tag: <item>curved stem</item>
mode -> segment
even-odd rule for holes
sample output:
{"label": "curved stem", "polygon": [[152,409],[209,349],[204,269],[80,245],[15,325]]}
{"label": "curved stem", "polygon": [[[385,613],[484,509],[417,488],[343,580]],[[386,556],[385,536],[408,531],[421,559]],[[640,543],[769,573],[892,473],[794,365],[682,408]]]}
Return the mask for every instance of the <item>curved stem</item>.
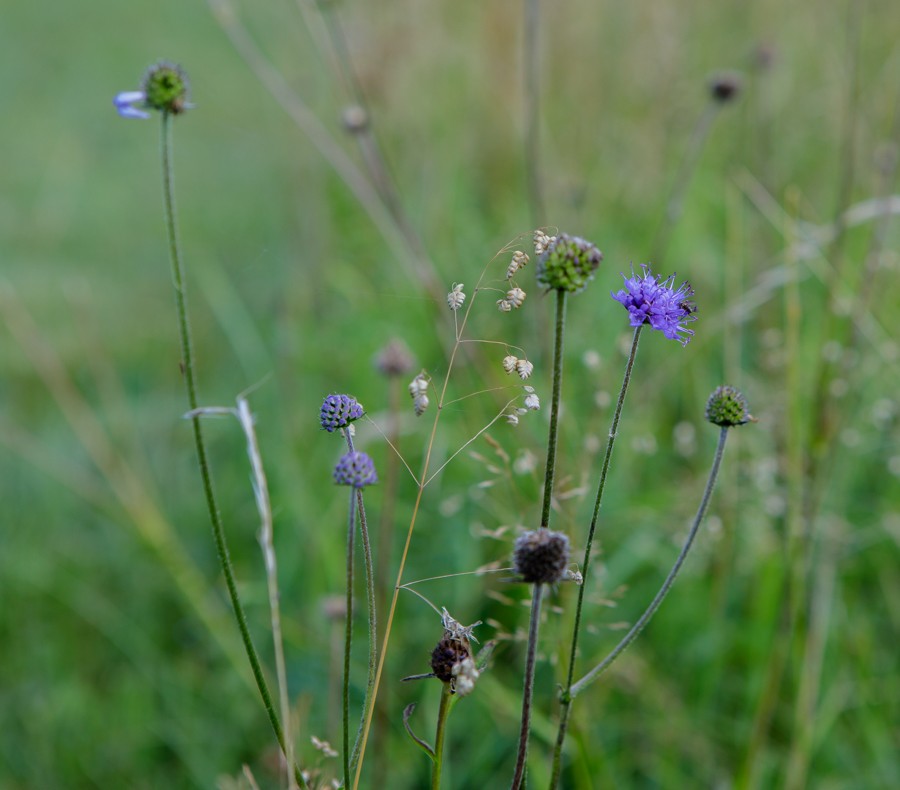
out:
{"label": "curved stem", "polygon": [[[222,521],[215,496],[199,415],[195,413],[192,417],[193,431],[203,487],[218,557],[245,651],[271,725],[282,752],[286,751],[283,731],[247,624],[246,617],[238,592]],[[195,369],[185,292],[183,268],[177,231],[173,181],[171,115],[163,111],[161,118],[161,152],[164,205],[173,284],[174,288],[181,346],[183,371],[190,409],[194,413],[198,407],[195,377]],[[303,788],[309,787],[296,763],[293,767],[296,782]]]}
{"label": "curved stem", "polygon": [[561,755],[567,729],[571,703],[570,690],[574,679],[575,665],[585,594],[592,556],[592,547],[611,458],[618,431],[618,427],[635,361],[643,324],[635,329],[631,348],[610,428],[606,450],[601,470],[592,518],[587,538],[582,566],[582,583],[579,587],[566,682],[561,695],[560,723],[554,751],[550,788],[558,787],[561,769]]}
{"label": "curved stem", "polygon": [[446,724],[453,699],[451,690],[450,683],[442,683],[442,692],[438,714],[435,739],[432,774],[431,790],[439,790],[442,776],[443,753],[446,731]]}
{"label": "curved stem", "polygon": [[[549,528],[552,494],[556,460],[563,367],[564,336],[567,298],[567,292],[560,289],[557,293],[553,377],[550,424],[542,512],[540,529]],[[526,659],[520,733],[515,771],[511,786],[512,790],[518,790],[523,781],[527,756],[534,678],[535,658],[539,631],[542,588],[541,583],[534,583]]]}
{"label": "curved stem", "polygon": [[690,531],[674,564],[663,584],[651,603],[635,624],[609,655],[582,678],[571,686],[570,696],[572,700],[610,666],[616,659],[637,637],[658,609],[675,580],[690,550],[708,506],[717,477],[724,451],[728,428],[721,428],[716,452],[701,502]]}

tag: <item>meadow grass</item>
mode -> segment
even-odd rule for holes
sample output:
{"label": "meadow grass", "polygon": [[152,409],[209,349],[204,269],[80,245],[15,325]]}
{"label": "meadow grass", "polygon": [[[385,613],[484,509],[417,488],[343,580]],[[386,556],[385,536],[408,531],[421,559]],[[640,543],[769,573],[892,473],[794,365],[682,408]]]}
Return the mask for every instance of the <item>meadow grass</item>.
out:
{"label": "meadow grass", "polygon": [[[706,80],[722,68],[743,73],[743,93],[716,115],[685,190],[681,215],[654,270],[691,280],[700,312],[694,340],[684,350],[652,335],[642,342],[603,508],[581,642],[582,672],[601,659],[642,612],[671,566],[697,505],[717,434],[701,417],[708,392],[724,381],[742,387],[759,422],[732,437],[708,520],[676,586],[640,640],[573,706],[562,787],[894,787],[900,783],[896,752],[900,507],[898,439],[897,229],[871,201],[895,194],[900,108],[900,10],[895,3],[625,4],[579,1],[541,10],[539,167],[547,222],[595,241],[606,257],[591,288],[570,305],[554,528],[568,533],[578,557],[590,517],[597,470],[631,335],[622,310],[606,294],[622,285],[619,272],[648,259],[693,129],[708,105]],[[201,405],[227,405],[248,388],[271,494],[286,659],[299,763],[340,777],[340,762],[313,749],[309,735],[340,744],[340,641],[325,606],[343,587],[346,497],[330,480],[338,450],[316,421],[324,394],[353,392],[379,426],[390,424],[389,386],[372,361],[392,336],[405,339],[421,369],[442,377],[454,324],[395,231],[391,238],[251,72],[204,3],[120,4],[102,1],[87,9],[36,2],[5,10],[0,33],[7,155],[0,193],[2,370],[0,612],[0,787],[236,787],[245,762],[262,787],[280,787],[277,751],[228,611],[199,483],[183,395],[160,196],[156,125],[117,119],[110,100],[162,56],[189,70],[197,109],[176,120],[176,189],[193,320]],[[405,212],[441,288],[474,281],[497,250],[532,227],[524,124],[521,4],[404,4],[336,7]],[[424,495],[409,558],[411,580],[508,563],[516,528],[538,525],[547,409],[513,429],[499,423],[449,466]],[[529,589],[487,577],[461,576],[415,587],[487,639],[501,636],[490,667],[448,719],[444,787],[508,787],[515,758]],[[396,788],[428,786],[430,765],[403,730],[402,710],[416,701],[412,727],[431,738],[442,693],[436,680],[399,684],[403,676],[425,672],[442,624],[411,594],[400,597],[384,679],[388,713],[377,757],[368,756],[362,787],[380,770]],[[322,29],[308,33],[300,7],[244,4],[237,18],[352,163],[366,169],[339,120],[350,96],[332,74]],[[274,681],[266,583],[243,436],[232,420],[205,424],[215,482],[251,631]],[[529,787],[547,786],[577,589],[564,585],[544,600],[529,758]],[[532,382],[549,404],[553,297],[540,298],[527,270],[530,315],[478,312],[472,332],[525,346],[537,370]],[[501,395],[448,406],[432,451],[439,465],[503,405]],[[407,411],[398,422],[399,446],[412,469],[420,469],[428,431]],[[416,489],[401,469],[394,508],[393,576]],[[490,354],[472,353],[459,368],[454,398],[508,379],[483,380]],[[384,470],[390,452],[374,428],[361,422],[355,442]],[[367,668],[361,646],[353,658],[353,710],[362,704]],[[386,505],[383,486],[366,491],[371,522]],[[873,209],[858,222],[841,214],[858,203]],[[834,242],[819,234],[845,225]]]}

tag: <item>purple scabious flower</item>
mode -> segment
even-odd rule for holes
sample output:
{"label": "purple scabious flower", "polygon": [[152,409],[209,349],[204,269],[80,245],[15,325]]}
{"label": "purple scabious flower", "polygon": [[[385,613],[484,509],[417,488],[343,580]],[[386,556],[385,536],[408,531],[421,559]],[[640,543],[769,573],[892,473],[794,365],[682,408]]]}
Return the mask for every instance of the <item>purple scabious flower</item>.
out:
{"label": "purple scabious flower", "polygon": [[358,489],[378,482],[373,462],[367,454],[359,451],[351,451],[342,456],[335,468],[333,474],[335,482],[339,485],[346,485]]}
{"label": "purple scabious flower", "polygon": [[117,94],[114,98],[114,105],[119,115],[124,118],[149,119],[151,114],[139,108],[139,106],[145,106],[146,96],[143,91],[125,91]]}
{"label": "purple scabious flower", "polygon": [[345,427],[353,421],[362,417],[364,412],[362,405],[353,397],[345,394],[328,395],[324,400],[320,412],[320,421],[323,428],[328,432],[332,432],[339,428]]}
{"label": "purple scabious flower", "polygon": [[675,274],[662,281],[659,275],[653,275],[649,264],[641,264],[644,276],[637,276],[632,268],[631,278],[622,275],[625,282],[625,288],[615,293],[611,293],[612,298],[619,302],[628,310],[631,326],[636,327],[646,324],[663,333],[666,338],[679,341],[684,347],[695,333],[684,325],[696,320],[696,307],[690,300],[694,293],[689,283],[685,282],[680,285],[677,290],[673,286]]}

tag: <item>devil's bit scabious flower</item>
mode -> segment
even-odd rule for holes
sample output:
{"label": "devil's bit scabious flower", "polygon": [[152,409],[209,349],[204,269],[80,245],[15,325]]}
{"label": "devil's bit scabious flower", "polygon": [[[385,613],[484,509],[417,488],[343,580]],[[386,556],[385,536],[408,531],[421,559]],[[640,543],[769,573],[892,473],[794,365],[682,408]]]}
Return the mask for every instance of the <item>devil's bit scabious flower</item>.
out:
{"label": "devil's bit scabious flower", "polygon": [[352,422],[362,417],[364,412],[362,405],[353,397],[345,394],[328,395],[324,400],[320,412],[320,421],[323,428],[328,432],[332,432],[339,428],[344,428]]}
{"label": "devil's bit scabious flower", "polygon": [[352,451],[342,456],[335,468],[333,474],[335,482],[339,485],[346,485],[357,489],[378,483],[373,462],[367,454],[359,451]]}
{"label": "devil's bit scabious flower", "polygon": [[611,293],[612,298],[621,303],[628,310],[631,326],[637,327],[647,323],[654,329],[662,332],[666,338],[676,340],[684,346],[689,342],[694,332],[686,328],[685,324],[696,320],[696,307],[689,299],[695,293],[687,282],[682,283],[676,291],[673,286],[674,274],[662,282],[658,275],[653,275],[649,264],[642,264],[643,276],[636,276],[633,270],[630,278],[624,276],[625,288],[615,293]]}
{"label": "devil's bit scabious flower", "polygon": [[516,539],[513,557],[514,568],[524,582],[550,584],[560,581],[565,575],[569,559],[569,540],[565,534],[543,528],[525,532]]}
{"label": "devil's bit scabious flower", "polygon": [[140,90],[121,92],[114,97],[114,105],[120,116],[127,118],[148,119],[151,114],[145,110],[154,110],[178,115],[193,106],[188,102],[188,80],[180,66],[166,62],[161,62],[150,67],[146,73]]}
{"label": "devil's bit scabious flower", "polygon": [[744,395],[734,387],[724,385],[718,387],[709,397],[706,407],[706,420],[720,427],[733,427],[755,421],[754,417],[749,413],[747,401]]}
{"label": "devil's bit scabious flower", "polygon": [[390,341],[379,353],[375,361],[376,368],[384,375],[390,377],[404,375],[411,369],[414,363],[411,353],[403,341],[395,338]]}
{"label": "devil's bit scabious flower", "polygon": [[537,260],[537,283],[551,290],[566,291],[572,293],[580,293],[592,278],[603,257],[602,252],[593,244],[581,238],[560,233],[549,245]]}
{"label": "devil's bit scabious flower", "polygon": [[448,683],[453,679],[453,667],[471,657],[471,648],[467,639],[460,640],[446,633],[432,651],[431,660],[432,671],[437,678],[443,682]]}

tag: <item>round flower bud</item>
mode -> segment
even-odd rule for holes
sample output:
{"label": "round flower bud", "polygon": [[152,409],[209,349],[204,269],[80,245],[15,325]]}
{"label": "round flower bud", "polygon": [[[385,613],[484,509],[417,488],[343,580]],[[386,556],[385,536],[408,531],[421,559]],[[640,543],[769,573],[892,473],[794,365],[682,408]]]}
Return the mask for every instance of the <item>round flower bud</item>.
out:
{"label": "round flower bud", "polygon": [[189,82],[186,75],[180,67],[174,64],[166,62],[161,62],[150,67],[145,75],[142,87],[142,91],[144,95],[144,103],[146,107],[173,114],[180,114],[189,108],[188,99]]}
{"label": "round flower bud", "polygon": [[516,539],[514,548],[513,563],[516,571],[525,582],[549,584],[556,583],[565,577],[569,559],[569,540],[565,534],[543,528],[525,532]]}
{"label": "round flower bud", "polygon": [[343,428],[353,421],[362,417],[364,412],[363,407],[351,396],[343,394],[328,395],[324,400],[320,412],[320,421],[323,428],[328,432],[332,432],[339,428]]}
{"label": "round flower bud", "polygon": [[734,387],[724,385],[718,387],[710,396],[707,402],[705,414],[707,421],[722,427],[733,427],[755,421],[754,417],[749,413],[747,401],[743,394]]}
{"label": "round flower bud", "polygon": [[551,290],[565,291],[576,293],[582,291],[593,277],[603,256],[598,248],[586,240],[560,233],[538,259],[537,266],[537,283]]}
{"label": "round flower bud", "polygon": [[335,468],[333,474],[335,482],[339,485],[346,485],[357,489],[377,483],[377,477],[372,460],[365,452],[353,451],[342,456]]}
{"label": "round flower bud", "polygon": [[454,676],[453,671],[455,666],[472,657],[468,640],[460,640],[445,633],[443,637],[432,651],[431,660],[431,668],[435,676],[443,682],[450,683]]}

